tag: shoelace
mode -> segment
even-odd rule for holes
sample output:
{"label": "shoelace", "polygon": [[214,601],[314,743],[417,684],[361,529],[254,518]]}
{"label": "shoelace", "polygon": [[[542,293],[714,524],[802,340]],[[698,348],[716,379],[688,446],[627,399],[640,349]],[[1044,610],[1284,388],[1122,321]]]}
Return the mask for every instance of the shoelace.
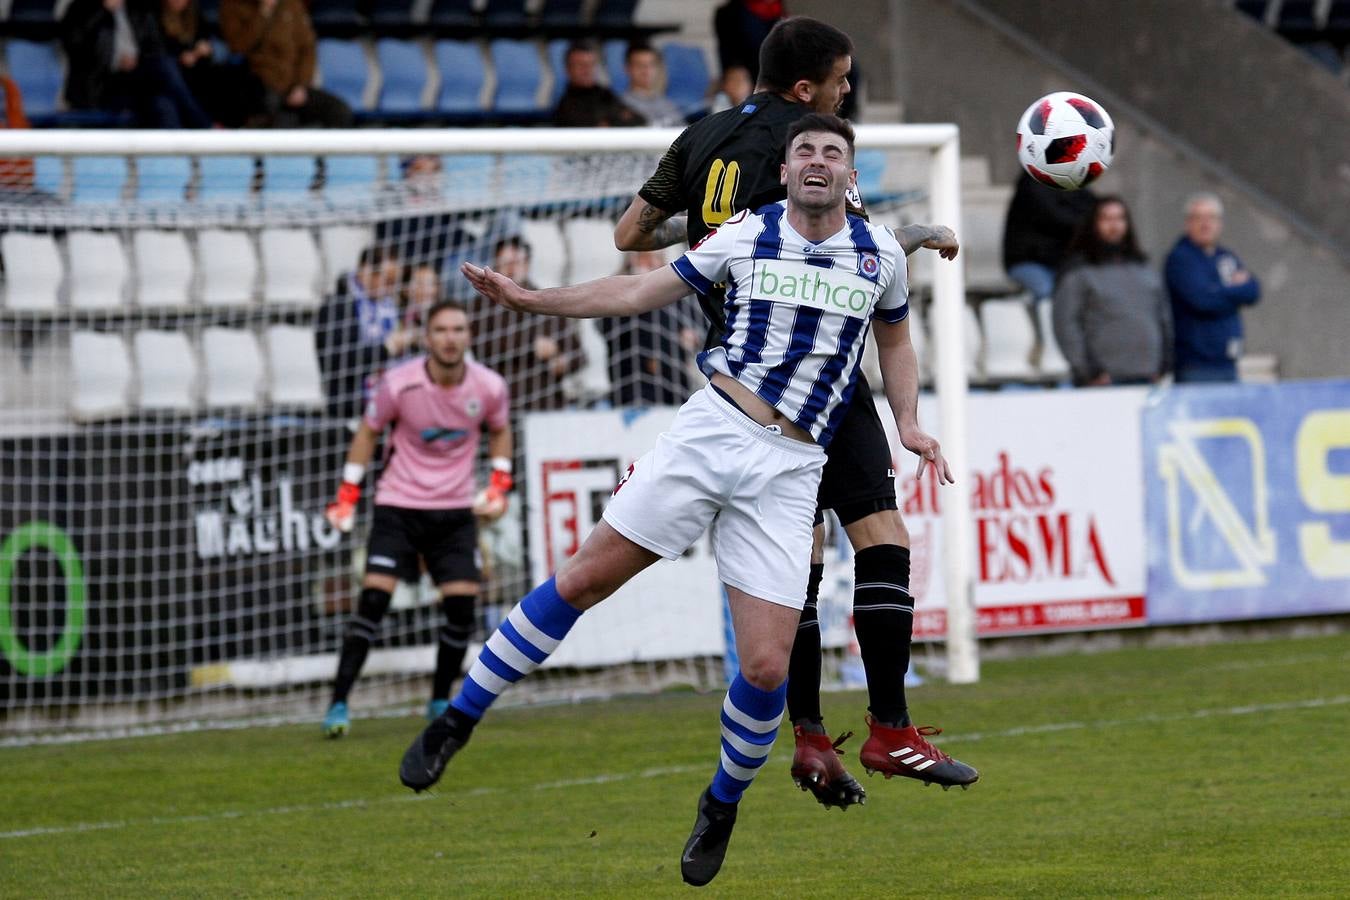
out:
{"label": "shoelace", "polygon": [[854,732],[852,731],[846,731],[837,737],[832,744],[832,748],[838,755],[843,755],[843,751],[841,749],[843,743],[853,736]]}
{"label": "shoelace", "polygon": [[923,749],[929,752],[940,760],[949,760],[952,758],[930,743],[925,738],[932,736],[936,736],[942,733],[942,728],[935,726],[926,725],[922,726],[918,726],[914,729],[920,737],[919,742],[923,745]]}

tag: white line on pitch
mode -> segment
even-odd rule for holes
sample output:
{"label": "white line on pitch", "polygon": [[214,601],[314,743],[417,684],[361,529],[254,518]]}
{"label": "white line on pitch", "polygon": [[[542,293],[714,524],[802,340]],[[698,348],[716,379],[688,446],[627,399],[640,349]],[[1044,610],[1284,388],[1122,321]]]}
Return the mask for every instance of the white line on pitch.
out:
{"label": "white line on pitch", "polygon": [[[397,795],[376,798],[281,806],[258,810],[230,810],[207,814],[83,823],[0,832],[0,840],[125,829],[130,827],[176,825],[333,810],[355,809],[432,799],[435,795]],[[1232,717],[1271,712],[1315,709],[1350,704],[1350,694],[1294,701],[1191,711],[1186,713],[1141,716],[1136,718],[1074,722],[1048,723],[990,732],[956,733],[944,736],[944,743],[984,740],[1079,729],[1106,728],[1220,717]],[[541,791],[684,774],[708,770],[709,764],[649,768],[631,773],[605,773],[586,777],[538,783],[528,787]],[[481,787],[457,792],[456,796],[476,797],[504,792],[507,788]],[[786,753],[773,754],[775,760],[786,759]]]}

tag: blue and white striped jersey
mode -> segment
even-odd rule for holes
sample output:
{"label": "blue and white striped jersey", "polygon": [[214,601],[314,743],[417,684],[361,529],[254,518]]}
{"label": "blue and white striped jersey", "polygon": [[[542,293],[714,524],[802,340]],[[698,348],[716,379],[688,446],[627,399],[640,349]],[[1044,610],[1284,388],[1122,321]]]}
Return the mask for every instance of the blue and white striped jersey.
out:
{"label": "blue and white striped jersey", "polygon": [[726,283],[726,332],[721,344],[704,352],[699,359],[701,369],[710,376],[716,371],[731,376],[811,434],[820,445],[827,446],[851,398],[873,314],[894,325],[908,316],[906,258],[891,230],[849,214],[845,228],[819,244],[799,236],[788,223],[785,201],[737,214],[672,264],[676,272],[700,294],[706,294],[718,283]]}

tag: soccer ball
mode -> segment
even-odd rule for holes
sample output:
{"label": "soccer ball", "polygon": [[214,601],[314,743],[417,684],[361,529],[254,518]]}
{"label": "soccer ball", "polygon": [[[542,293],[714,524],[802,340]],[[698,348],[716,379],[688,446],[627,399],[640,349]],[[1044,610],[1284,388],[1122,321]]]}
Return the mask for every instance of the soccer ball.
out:
{"label": "soccer ball", "polygon": [[1101,105],[1087,97],[1073,92],[1062,91],[1049,94],[1033,102],[1022,115],[1017,128],[1017,148],[1020,164],[1033,178],[1053,188],[1071,190],[1082,188],[1098,178],[1111,165],[1114,149],[1114,126],[1111,118]]}

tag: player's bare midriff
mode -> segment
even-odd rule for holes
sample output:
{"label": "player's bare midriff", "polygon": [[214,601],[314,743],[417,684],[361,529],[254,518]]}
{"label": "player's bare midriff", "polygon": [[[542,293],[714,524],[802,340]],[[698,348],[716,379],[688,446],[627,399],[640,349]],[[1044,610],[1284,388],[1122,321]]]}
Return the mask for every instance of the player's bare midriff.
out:
{"label": "player's bare midriff", "polygon": [[743,412],[751,419],[761,425],[778,427],[783,435],[807,443],[815,443],[809,433],[733,378],[718,371],[712,375],[711,382],[733,399]]}

